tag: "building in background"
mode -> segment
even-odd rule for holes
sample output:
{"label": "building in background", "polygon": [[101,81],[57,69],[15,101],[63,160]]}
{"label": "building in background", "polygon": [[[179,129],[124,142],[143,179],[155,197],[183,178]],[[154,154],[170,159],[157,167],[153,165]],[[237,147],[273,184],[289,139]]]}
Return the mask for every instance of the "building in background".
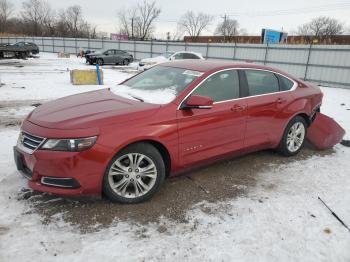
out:
{"label": "building in background", "polygon": [[125,41],[129,40],[128,35],[124,34],[120,34],[112,33],[110,35],[110,39],[112,40],[116,40]]}
{"label": "building in background", "polygon": [[[201,36],[197,37],[185,36],[183,41],[190,43],[237,43],[254,44],[258,44],[262,43],[262,36],[227,36],[226,37],[222,36]],[[331,37],[323,38],[319,38],[312,36],[287,36],[285,43],[292,44],[307,44],[314,43],[312,44],[339,45],[350,45],[350,35],[337,35]]]}

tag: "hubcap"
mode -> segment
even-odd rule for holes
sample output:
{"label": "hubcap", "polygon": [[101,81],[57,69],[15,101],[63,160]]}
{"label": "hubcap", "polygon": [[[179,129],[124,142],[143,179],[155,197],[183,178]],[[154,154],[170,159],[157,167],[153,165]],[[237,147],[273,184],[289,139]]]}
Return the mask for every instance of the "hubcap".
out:
{"label": "hubcap", "polygon": [[138,153],[130,153],[122,156],[117,159],[111,166],[108,174],[108,178],[109,184],[113,191],[120,196],[127,198],[135,198],[144,195],[151,190],[154,185],[156,181],[157,175],[157,170],[155,164],[152,159],[151,159],[145,155]]}
{"label": "hubcap", "polygon": [[293,124],[288,133],[287,140],[287,146],[289,151],[291,152],[295,152],[298,150],[299,150],[303,143],[305,136],[305,129],[304,125],[300,122],[296,122],[298,123]]}

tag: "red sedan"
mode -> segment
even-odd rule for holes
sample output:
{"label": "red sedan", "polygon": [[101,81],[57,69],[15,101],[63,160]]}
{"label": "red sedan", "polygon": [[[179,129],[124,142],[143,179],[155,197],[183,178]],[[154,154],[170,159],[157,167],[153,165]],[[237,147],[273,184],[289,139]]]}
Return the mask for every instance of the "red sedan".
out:
{"label": "red sedan", "polygon": [[29,114],[23,123],[17,145],[13,149],[18,170],[29,180],[29,186],[34,190],[63,195],[106,195],[113,201],[125,203],[137,203],[150,198],[159,188],[166,177],[177,174],[185,169],[215,160],[264,149],[275,149],[285,156],[296,155],[301,149],[305,140],[307,129],[321,105],[323,95],[318,87],[304,82],[278,70],[253,64],[240,64],[218,61],[187,61],[165,63],[132,77],[114,88],[84,93],[63,98],[42,105]]}

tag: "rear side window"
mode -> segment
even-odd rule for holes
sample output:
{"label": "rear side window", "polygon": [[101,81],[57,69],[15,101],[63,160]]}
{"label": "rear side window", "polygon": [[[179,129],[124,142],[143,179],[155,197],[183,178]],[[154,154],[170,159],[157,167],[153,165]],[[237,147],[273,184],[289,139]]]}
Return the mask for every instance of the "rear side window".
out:
{"label": "rear side window", "polygon": [[280,90],[282,91],[286,91],[291,90],[294,85],[294,82],[285,77],[282,76],[278,76],[280,81]]}
{"label": "rear side window", "polygon": [[209,97],[215,102],[217,102],[239,98],[239,78],[237,70],[228,70],[217,73],[206,80],[191,94]]}
{"label": "rear side window", "polygon": [[267,71],[253,70],[245,70],[246,77],[248,82],[249,94],[250,96],[259,95],[277,92],[279,91],[279,83],[277,77],[272,73]]}
{"label": "rear side window", "polygon": [[199,57],[194,54],[188,53],[184,53],[183,56],[184,59],[199,59]]}

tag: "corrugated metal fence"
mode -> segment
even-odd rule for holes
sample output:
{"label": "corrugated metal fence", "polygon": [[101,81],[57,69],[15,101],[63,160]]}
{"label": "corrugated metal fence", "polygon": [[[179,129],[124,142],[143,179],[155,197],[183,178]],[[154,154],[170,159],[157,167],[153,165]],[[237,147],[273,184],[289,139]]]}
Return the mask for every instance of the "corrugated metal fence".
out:
{"label": "corrugated metal fence", "polygon": [[197,43],[142,41],[119,41],[95,39],[86,39],[39,37],[0,37],[0,43],[15,43],[21,41],[33,42],[37,44],[42,52],[66,52],[74,54],[78,53],[80,48],[95,50],[108,49],[112,48],[124,50],[133,54],[135,59],[139,59],[156,56],[167,51],[182,51],[184,50],[198,52],[208,59],[221,59],[237,61],[250,61],[255,63],[267,65],[281,69],[302,79],[324,85],[337,87],[350,88],[350,45],[280,45],[246,44]]}

